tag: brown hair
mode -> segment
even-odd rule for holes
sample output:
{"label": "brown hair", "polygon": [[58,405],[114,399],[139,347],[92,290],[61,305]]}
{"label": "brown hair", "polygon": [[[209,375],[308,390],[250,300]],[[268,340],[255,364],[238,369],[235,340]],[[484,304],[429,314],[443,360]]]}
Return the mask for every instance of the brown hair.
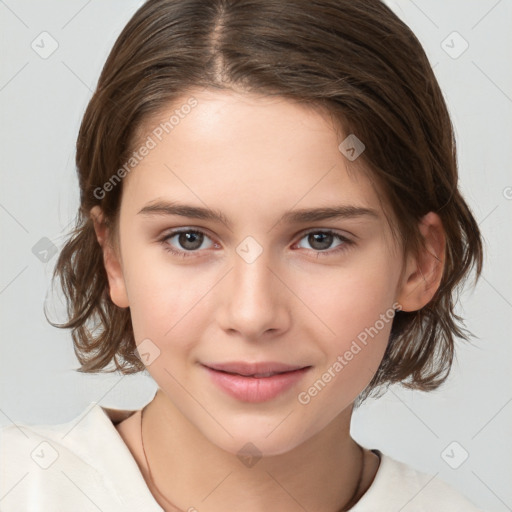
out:
{"label": "brown hair", "polygon": [[[52,326],[71,328],[75,351],[83,372],[114,371],[133,373],[146,369],[136,354],[129,308],[121,309],[111,302],[101,248],[96,238],[90,214],[91,207],[100,205],[111,233],[115,233],[123,183],[98,197],[98,191],[130,157],[134,140],[143,123],[195,87],[240,88],[245,91],[288,98],[329,112],[340,121],[345,133],[354,133],[367,147],[359,158],[378,184],[396,219],[396,226],[406,250],[416,250],[421,242],[417,221],[431,210],[441,217],[447,240],[442,283],[431,301],[418,312],[396,312],[387,349],[379,369],[359,400],[392,383],[426,391],[437,388],[448,377],[454,354],[454,338],[470,339],[454,309],[457,289],[474,265],[479,276],[482,264],[482,244],[478,226],[457,188],[458,177],[454,134],[446,104],[422,46],[409,28],[380,0],[149,0],[136,12],[118,38],[104,66],[95,91],[85,112],[78,137],[76,161],[81,195],[76,225],[60,254],[53,277],[59,276],[67,302],[68,322]],[[113,361],[116,368],[104,370]]]}

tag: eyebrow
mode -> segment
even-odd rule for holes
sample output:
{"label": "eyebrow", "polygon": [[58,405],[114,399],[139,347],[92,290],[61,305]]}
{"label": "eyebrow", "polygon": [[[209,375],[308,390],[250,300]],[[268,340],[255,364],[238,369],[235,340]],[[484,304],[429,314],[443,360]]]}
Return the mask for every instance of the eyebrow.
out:
{"label": "eyebrow", "polygon": [[[331,219],[354,218],[368,216],[378,219],[379,215],[376,210],[364,207],[349,205],[339,205],[341,206],[310,208],[308,209],[293,209],[284,213],[279,222],[293,223],[304,223]],[[165,216],[176,215],[191,218],[221,222],[231,229],[232,223],[221,211],[205,207],[192,206],[176,202],[159,201],[155,201],[143,207],[138,213],[145,216]]]}

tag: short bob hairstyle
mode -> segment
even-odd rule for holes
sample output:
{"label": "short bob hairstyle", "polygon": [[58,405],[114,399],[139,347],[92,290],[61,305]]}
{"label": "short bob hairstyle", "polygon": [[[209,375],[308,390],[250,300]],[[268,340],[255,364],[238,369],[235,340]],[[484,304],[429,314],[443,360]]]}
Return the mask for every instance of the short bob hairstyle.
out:
{"label": "short bob hairstyle", "polygon": [[447,106],[423,48],[410,29],[381,0],[147,0],[131,18],[112,49],[84,115],[77,141],[76,162],[81,196],[76,222],[59,256],[52,279],[58,276],[66,299],[68,321],[55,327],[70,328],[81,372],[109,372],[136,373],[146,368],[137,355],[129,308],[119,308],[111,301],[101,247],[97,241],[90,211],[95,205],[101,206],[114,248],[123,182],[105,192],[104,185],[128,162],[145,123],[159,115],[194,88],[233,89],[283,97],[329,113],[346,134],[355,134],[366,146],[358,160],[372,179],[393,218],[392,227],[404,253],[418,250],[422,240],[417,223],[428,211],[436,212],[442,220],[447,240],[441,284],[432,300],[418,312],[396,312],[387,349],[375,376],[358,399],[359,403],[393,383],[425,391],[434,390],[447,379],[453,362],[455,337],[468,341],[470,334],[455,311],[458,289],[475,266],[477,279],[481,272],[483,255],[481,236],[476,221],[458,190],[456,144]]}

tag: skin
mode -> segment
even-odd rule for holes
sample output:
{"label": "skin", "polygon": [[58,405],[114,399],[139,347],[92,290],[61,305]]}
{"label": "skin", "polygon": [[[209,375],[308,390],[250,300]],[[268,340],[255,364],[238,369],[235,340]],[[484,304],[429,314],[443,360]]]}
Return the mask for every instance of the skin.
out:
{"label": "skin", "polygon": [[[103,248],[111,299],[120,308],[130,307],[136,343],[149,338],[161,353],[147,367],[159,390],[144,412],[144,442],[154,481],[163,494],[183,511],[193,507],[206,512],[232,510],[293,512],[305,509],[326,512],[338,511],[353,494],[362,464],[360,451],[349,430],[354,401],[375,374],[389,339],[391,321],[384,326],[308,404],[301,404],[297,398],[327,371],[358,335],[398,303],[407,311],[417,310],[429,302],[440,283],[445,240],[440,218],[431,212],[418,225],[426,241],[423,252],[403,258],[401,248],[392,236],[377,193],[364,173],[347,169],[349,162],[337,148],[343,138],[324,114],[284,99],[231,91],[194,90],[198,105],[154,148],[124,180],[120,213],[118,246],[111,247],[99,206],[91,211],[99,243]],[[294,388],[265,403],[239,402],[213,385],[199,362],[274,361],[313,367]],[[175,201],[222,211],[232,224],[188,217],[138,214],[141,209],[155,200]],[[293,224],[278,222],[287,210],[347,205],[371,209],[377,214]],[[117,426],[154,495],[164,509],[170,509],[149,478],[140,443],[140,412]],[[205,233],[192,252],[176,237],[161,241],[172,229],[199,229]],[[263,251],[250,265],[235,250],[248,235],[255,239]],[[369,488],[378,469],[378,457],[365,449],[365,470],[360,497]],[[236,454],[248,441],[254,444],[264,457],[250,468],[242,464]],[[332,229],[352,243],[333,237],[323,245],[303,232]],[[188,99],[189,94],[145,126],[143,141],[154,127]],[[165,244],[189,255],[186,259],[164,251]]]}

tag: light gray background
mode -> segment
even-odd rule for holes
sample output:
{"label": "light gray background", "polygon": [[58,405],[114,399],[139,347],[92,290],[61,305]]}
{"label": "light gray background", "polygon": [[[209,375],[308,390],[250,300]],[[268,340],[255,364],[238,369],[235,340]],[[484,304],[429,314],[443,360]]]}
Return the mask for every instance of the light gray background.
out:
{"label": "light gray background", "polygon": [[[451,377],[441,389],[429,394],[392,388],[381,399],[368,403],[355,413],[352,428],[354,438],[367,447],[374,447],[419,469],[438,475],[484,509],[498,511],[512,510],[512,457],[510,440],[512,429],[511,343],[512,305],[510,217],[512,205],[512,138],[512,30],[512,0],[389,0],[389,5],[415,32],[425,48],[446,97],[456,131],[462,189],[479,222],[486,241],[487,256],[482,279],[474,291],[468,290],[461,297],[460,311],[467,317],[467,327],[479,337],[471,344],[460,344]],[[56,255],[44,263],[33,252],[33,247],[45,236],[59,249],[76,213],[79,195],[74,166],[74,146],[81,117],[97,80],[104,61],[120,30],[142,2],[133,0],[0,1],[2,67],[0,71],[1,151],[0,225],[2,234],[0,272],[1,341],[0,374],[0,423],[57,423],[73,419],[94,400],[105,406],[138,408],[151,398],[156,386],[148,376],[79,375],[69,332],[55,329],[46,322],[43,312]],[[41,33],[46,30],[59,45],[53,54],[44,59],[30,47],[33,41],[48,51],[52,41]],[[53,294],[53,318],[63,321],[63,310]],[[466,51],[454,59],[464,43],[454,31],[470,44]],[[469,458],[456,469],[449,466],[460,462],[467,451]]]}

